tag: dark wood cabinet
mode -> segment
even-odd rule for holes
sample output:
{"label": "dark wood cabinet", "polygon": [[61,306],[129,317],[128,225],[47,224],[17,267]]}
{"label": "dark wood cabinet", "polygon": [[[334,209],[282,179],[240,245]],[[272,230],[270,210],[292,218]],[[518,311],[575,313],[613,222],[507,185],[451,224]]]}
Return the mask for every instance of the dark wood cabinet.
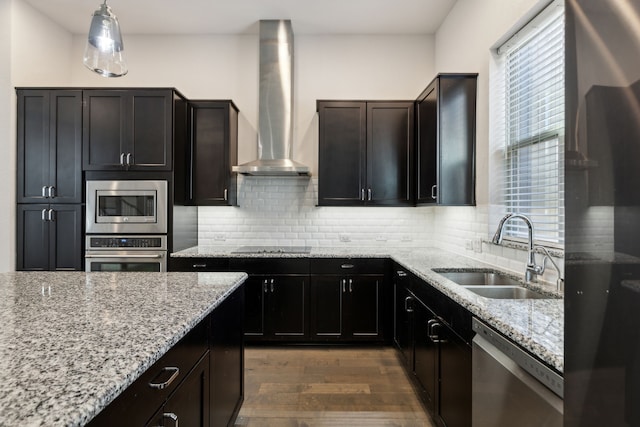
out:
{"label": "dark wood cabinet", "polygon": [[416,200],[418,204],[435,203],[442,205],[475,205],[475,139],[477,74],[439,74],[428,86],[416,100],[417,143],[416,154]]}
{"label": "dark wood cabinet", "polygon": [[409,101],[318,101],[317,106],[319,117],[319,159],[318,204],[322,206],[357,206],[364,205],[403,206],[412,204],[412,153],[414,141],[414,103]]}
{"label": "dark wood cabinet", "polygon": [[470,343],[473,335],[471,328],[471,316],[469,312],[425,282],[400,268],[396,268],[394,282],[394,342],[402,356],[407,371],[413,378],[421,398],[439,426],[460,427],[471,425],[471,410],[472,352]]}
{"label": "dark wood cabinet", "polygon": [[235,258],[230,260],[230,270],[247,272],[250,276],[245,283],[245,320],[244,327],[246,342],[303,342],[308,340],[309,268],[309,259],[263,258]]}
{"label": "dark wood cabinet", "polygon": [[223,427],[233,424],[243,400],[244,366],[244,347],[242,335],[242,320],[244,289],[239,287],[184,337],[125,390],[87,425],[93,427],[120,425],[143,426],[173,426],[177,425]]}
{"label": "dark wood cabinet", "polygon": [[17,264],[16,269],[20,271],[78,270],[85,270],[82,264],[83,256],[82,238],[84,207],[78,204],[19,204],[17,208]]}
{"label": "dark wood cabinet", "polygon": [[17,89],[17,203],[81,203],[83,194],[82,183],[82,90]]}
{"label": "dark wood cabinet", "polygon": [[92,89],[83,91],[83,170],[129,170],[172,171],[174,129],[174,102],[184,101],[173,89]]}
{"label": "dark wood cabinet", "polygon": [[210,379],[209,352],[207,352],[177,388],[168,398],[164,404],[157,412],[146,426],[151,427],[172,427],[180,425],[199,427],[210,427],[210,412],[209,383]]}
{"label": "dark wood cabinet", "polygon": [[385,336],[383,303],[385,284],[385,260],[369,260],[337,259],[328,260],[318,259],[311,262],[310,315],[310,329],[311,339],[315,341],[365,341],[372,342],[383,341]]}
{"label": "dark wood cabinet", "polygon": [[183,173],[185,177],[185,203],[200,205],[227,205],[232,206],[237,204],[237,174],[232,172],[232,166],[237,165],[238,137],[238,109],[231,101],[189,101],[188,106],[188,117],[189,139],[185,164],[181,165],[176,164],[176,173]]}

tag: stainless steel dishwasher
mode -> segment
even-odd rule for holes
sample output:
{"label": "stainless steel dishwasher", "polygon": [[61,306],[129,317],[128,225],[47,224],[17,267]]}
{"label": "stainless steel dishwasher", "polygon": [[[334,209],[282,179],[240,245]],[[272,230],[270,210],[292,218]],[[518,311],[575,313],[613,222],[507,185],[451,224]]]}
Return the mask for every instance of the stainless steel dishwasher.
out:
{"label": "stainless steel dishwasher", "polygon": [[476,333],[473,342],[472,371],[472,411],[473,427],[563,427],[563,377],[542,363],[484,323],[475,318],[472,323],[473,329]]}

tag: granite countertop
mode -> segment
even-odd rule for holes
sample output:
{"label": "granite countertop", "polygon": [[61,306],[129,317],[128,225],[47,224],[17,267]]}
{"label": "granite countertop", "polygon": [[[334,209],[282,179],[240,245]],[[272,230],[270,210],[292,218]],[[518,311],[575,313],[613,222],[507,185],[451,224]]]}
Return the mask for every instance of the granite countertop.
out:
{"label": "granite countertop", "polygon": [[73,272],[19,272],[0,274],[0,382],[4,385],[0,397],[0,426],[71,426],[84,425],[197,324],[247,278],[245,273],[95,273]]}
{"label": "granite countertop", "polygon": [[[564,299],[534,299],[520,300],[492,299],[479,296],[436,273],[433,269],[475,268],[482,269],[501,270],[494,266],[457,254],[435,248],[386,248],[382,247],[370,248],[313,248],[307,253],[261,253],[257,254],[235,253],[238,247],[210,246],[198,246],[171,254],[172,257],[261,257],[296,258],[305,257],[316,258],[335,257],[339,258],[378,257],[385,258],[389,257],[466,308],[475,316],[505,335],[562,374],[564,367]],[[555,286],[542,284],[530,286],[541,291],[558,296],[555,292]]]}

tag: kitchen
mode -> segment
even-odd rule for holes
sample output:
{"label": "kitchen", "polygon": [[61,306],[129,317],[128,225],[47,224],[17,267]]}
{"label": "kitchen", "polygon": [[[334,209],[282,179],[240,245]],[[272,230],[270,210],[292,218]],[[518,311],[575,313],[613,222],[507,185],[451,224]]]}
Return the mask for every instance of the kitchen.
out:
{"label": "kitchen", "polygon": [[[296,96],[294,157],[312,167],[312,177],[309,181],[274,179],[270,182],[249,178],[241,183],[239,208],[207,208],[199,211],[200,245],[281,244],[309,244],[315,247],[377,247],[383,242],[390,247],[417,248],[434,245],[470,256],[511,271],[524,272],[525,256],[524,251],[495,247],[485,242],[496,226],[489,223],[489,139],[488,100],[489,48],[522,19],[538,2],[485,2],[457,1],[434,35],[297,35]],[[315,208],[314,166],[317,162],[317,119],[314,106],[317,99],[413,99],[436,73],[444,71],[479,72],[477,124],[476,207],[396,208]],[[25,2],[5,2],[7,25],[2,26],[12,34],[2,51],[7,60],[2,75],[8,88],[2,127],[6,141],[15,141],[15,118],[13,86],[64,86],[93,87],[142,86],[175,87],[192,99],[232,99],[240,106],[239,129],[239,162],[255,159],[257,47],[255,35],[149,36],[132,34],[126,41],[131,74],[117,81],[101,79],[87,72],[75,58],[81,58],[84,41],[80,33],[73,35],[34,10]],[[2,212],[4,269],[10,272],[15,264],[13,211]],[[3,191],[5,200],[15,201],[15,149],[13,143],[3,145],[6,162]],[[290,211],[283,213],[302,228],[291,227],[278,209],[282,203],[270,199],[289,200]],[[168,63],[164,60],[168,51],[175,59]],[[51,45],[41,48],[41,40],[51,41]],[[554,271],[550,270],[549,281],[555,281]],[[183,49],[184,44],[194,45],[193,50]],[[274,184],[283,195],[271,191]]]}

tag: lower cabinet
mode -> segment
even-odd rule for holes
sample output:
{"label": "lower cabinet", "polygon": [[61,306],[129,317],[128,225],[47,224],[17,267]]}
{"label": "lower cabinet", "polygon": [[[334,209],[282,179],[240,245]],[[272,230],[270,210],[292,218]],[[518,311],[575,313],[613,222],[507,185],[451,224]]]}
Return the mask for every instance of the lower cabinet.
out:
{"label": "lower cabinet", "polygon": [[199,362],[191,372],[168,398],[164,404],[152,418],[147,426],[173,427],[180,425],[199,427],[209,426],[210,413],[209,400],[210,402],[208,385],[210,380],[209,352],[206,352]]}
{"label": "lower cabinet", "polygon": [[[372,342],[384,340],[383,292],[385,288],[384,261],[376,262],[368,260],[312,260],[312,270],[310,296],[310,329],[312,341],[365,341]],[[365,271],[369,273],[349,273],[353,270]],[[370,264],[365,266],[357,264]]]}
{"label": "lower cabinet", "polygon": [[472,336],[470,332],[471,316],[467,311],[420,279],[398,268],[395,274],[394,283],[394,344],[398,349],[422,400],[439,426],[454,427],[471,426],[472,349],[470,344]]}
{"label": "lower cabinet", "polygon": [[240,287],[154,364],[89,423],[88,427],[102,427],[117,425],[146,426],[198,426],[223,427],[233,424],[244,398],[243,387],[244,351],[242,335],[242,314],[244,289]]}
{"label": "lower cabinet", "polygon": [[250,276],[245,283],[246,292],[245,297],[245,320],[244,324],[245,338],[246,342],[303,342],[308,340],[309,271],[308,266],[308,259],[256,258],[238,258],[230,260],[230,270],[247,272]]}
{"label": "lower cabinet", "polygon": [[70,270],[85,270],[82,264],[83,256],[82,242],[83,218],[84,207],[79,204],[19,204],[17,210],[17,270],[27,271]]}

